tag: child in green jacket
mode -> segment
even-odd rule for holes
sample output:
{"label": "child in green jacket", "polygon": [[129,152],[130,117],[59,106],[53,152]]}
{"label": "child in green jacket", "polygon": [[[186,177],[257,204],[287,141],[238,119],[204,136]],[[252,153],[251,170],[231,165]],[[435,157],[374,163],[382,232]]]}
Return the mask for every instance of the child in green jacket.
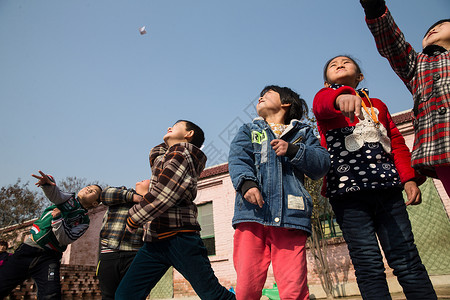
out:
{"label": "child in green jacket", "polygon": [[29,277],[34,279],[38,289],[38,299],[61,299],[61,291],[59,271],[62,254],[66,249],[68,244],[72,243],[84,234],[89,226],[88,209],[98,207],[101,188],[96,185],[90,185],[82,189],[77,193],[66,193],[59,190],[51,176],[39,171],[40,175],[31,175],[38,179],[37,186],[42,188],[48,199],[54,204],[44,210],[43,214],[34,223],[30,231],[31,235],[14,253],[0,269],[0,299],[6,297],[16,286]]}

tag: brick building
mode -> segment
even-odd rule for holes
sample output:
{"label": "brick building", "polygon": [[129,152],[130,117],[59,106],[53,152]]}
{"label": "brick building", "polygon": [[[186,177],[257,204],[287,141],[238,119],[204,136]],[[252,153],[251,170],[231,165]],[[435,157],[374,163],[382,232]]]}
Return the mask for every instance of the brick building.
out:
{"label": "brick building", "polygon": [[[235,286],[236,276],[233,265],[232,255],[234,230],[231,225],[231,221],[233,214],[235,193],[228,172],[228,164],[221,164],[204,170],[201,176],[198,187],[198,195],[195,201],[199,209],[199,220],[202,226],[202,237],[208,249],[212,266],[220,282],[226,287]],[[450,263],[448,246],[450,242],[450,200],[439,181],[430,179],[422,186],[423,202],[420,206],[408,208],[418,248],[424,262],[431,276],[434,285],[442,285],[450,281]],[[327,240],[327,259],[335,287],[334,296],[359,294],[354,274],[354,270],[349,257],[346,245],[342,237],[335,236]],[[68,247],[63,256],[62,263],[66,265],[95,268],[97,263],[99,248],[99,234],[102,218],[106,209],[105,207],[98,207],[90,212],[91,226],[84,236]],[[196,295],[187,281],[175,270],[171,269],[152,292],[152,298],[166,298]],[[308,250],[308,282],[311,294],[317,297],[325,297],[313,256]],[[413,132],[410,112],[403,112],[392,116],[410,148],[413,142]],[[386,265],[389,284],[392,291],[400,291],[401,289],[394,277],[390,268]],[[272,288],[274,281],[273,272],[270,268],[265,287]]]}

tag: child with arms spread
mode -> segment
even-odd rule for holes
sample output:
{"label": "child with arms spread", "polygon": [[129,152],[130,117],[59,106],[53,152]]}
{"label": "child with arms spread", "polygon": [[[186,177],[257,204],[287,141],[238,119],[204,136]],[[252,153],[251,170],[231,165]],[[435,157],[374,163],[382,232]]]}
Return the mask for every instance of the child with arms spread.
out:
{"label": "child with arms spread", "polygon": [[77,194],[60,191],[52,177],[40,171],[40,175],[31,175],[38,179],[37,186],[42,188],[48,199],[54,204],[46,209],[38,220],[33,223],[31,230],[31,236],[21,244],[10,258],[4,264],[0,269],[0,300],[7,296],[15,287],[29,277],[33,278],[37,286],[38,299],[61,299],[60,270],[60,261],[63,253],[69,244],[81,237],[89,227],[88,209],[97,207],[102,189],[97,185],[90,185],[80,190]]}

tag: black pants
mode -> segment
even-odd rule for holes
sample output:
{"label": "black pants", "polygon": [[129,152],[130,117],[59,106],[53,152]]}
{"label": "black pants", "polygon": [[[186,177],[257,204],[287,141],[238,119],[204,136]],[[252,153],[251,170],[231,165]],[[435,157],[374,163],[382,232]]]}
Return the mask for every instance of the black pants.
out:
{"label": "black pants", "polygon": [[181,273],[189,282],[199,297],[206,300],[236,300],[235,295],[220,284],[211,266],[206,249],[200,236],[196,233],[179,233],[174,236],[161,240],[153,242],[147,242],[141,247],[127,272],[116,291],[115,300],[145,300],[153,288],[171,266]]}
{"label": "black pants", "polygon": [[124,276],[132,262],[137,252],[138,251],[122,251],[118,252],[106,253],[101,253],[99,259],[97,275],[99,280],[102,297],[102,300],[114,300],[114,296],[117,288],[120,282]]}
{"label": "black pants", "polygon": [[48,251],[30,246],[22,243],[14,253],[5,263],[0,269],[0,300],[9,295],[12,290],[26,279],[30,277],[34,280],[38,288],[37,293],[38,299],[61,299],[60,268],[60,262],[62,253],[54,251]]}
{"label": "black pants", "polygon": [[391,299],[386,279],[383,257],[379,245],[380,244],[387,261],[402,288],[407,299],[428,300],[435,300],[437,297],[427,272],[421,260],[415,244],[410,222],[401,190],[392,188],[378,191],[364,191],[349,193],[345,196],[333,199],[330,202],[336,215],[337,221],[343,233],[355,271],[357,282],[363,299],[372,299],[376,300]]}

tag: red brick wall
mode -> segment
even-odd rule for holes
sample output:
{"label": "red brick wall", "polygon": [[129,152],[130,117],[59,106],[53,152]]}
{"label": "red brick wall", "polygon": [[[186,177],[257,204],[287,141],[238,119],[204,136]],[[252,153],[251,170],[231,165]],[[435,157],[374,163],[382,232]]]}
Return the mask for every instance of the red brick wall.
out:
{"label": "red brick wall", "polygon": [[[101,299],[101,295],[96,275],[96,267],[90,266],[62,265],[61,268],[61,282],[63,299],[82,299],[86,300]],[[10,300],[21,299],[36,299],[36,288],[32,279],[28,279],[14,290],[10,295]]]}

